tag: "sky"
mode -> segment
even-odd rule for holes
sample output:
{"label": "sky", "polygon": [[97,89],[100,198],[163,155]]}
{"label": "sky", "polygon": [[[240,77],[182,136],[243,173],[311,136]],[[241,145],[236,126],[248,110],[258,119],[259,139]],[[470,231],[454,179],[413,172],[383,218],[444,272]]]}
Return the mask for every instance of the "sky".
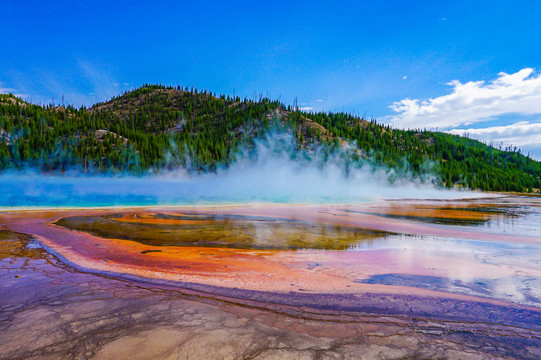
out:
{"label": "sky", "polygon": [[294,100],[307,111],[344,111],[372,118],[398,128],[435,129],[464,135],[497,145],[514,145],[541,161],[541,2],[536,0],[494,1],[284,1],[56,1],[52,2],[3,0],[0,15],[0,92],[11,92],[35,103],[66,103],[89,106],[147,83],[155,83],[203,88],[214,92],[251,98],[260,94],[292,104]]}

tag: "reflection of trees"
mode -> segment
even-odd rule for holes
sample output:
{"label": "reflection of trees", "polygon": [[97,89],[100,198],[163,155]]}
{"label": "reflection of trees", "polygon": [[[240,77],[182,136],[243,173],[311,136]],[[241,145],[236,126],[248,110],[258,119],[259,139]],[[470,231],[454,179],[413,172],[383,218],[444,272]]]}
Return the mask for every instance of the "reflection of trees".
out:
{"label": "reflection of trees", "polygon": [[158,220],[163,219],[175,221],[167,223],[144,223],[142,218],[135,216],[127,222],[118,220],[124,215],[115,213],[115,215],[70,217],[59,220],[54,224],[71,229],[86,232],[101,237],[136,241],[146,245],[157,246],[198,246],[267,249],[311,249],[346,250],[360,247],[371,246],[374,239],[386,237],[389,233],[339,225],[293,220],[236,216],[214,215],[191,215],[173,216],[166,214],[145,215],[143,220],[152,219]]}

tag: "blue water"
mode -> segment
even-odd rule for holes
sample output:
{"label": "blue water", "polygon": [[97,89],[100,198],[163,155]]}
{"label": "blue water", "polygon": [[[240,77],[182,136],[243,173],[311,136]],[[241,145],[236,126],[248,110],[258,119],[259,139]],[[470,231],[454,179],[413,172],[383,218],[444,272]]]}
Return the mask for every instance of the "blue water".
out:
{"label": "blue water", "polygon": [[226,199],[219,199],[213,195],[208,196],[181,182],[155,179],[150,182],[147,178],[81,177],[58,177],[9,175],[0,177],[0,207],[91,207],[114,206],[156,205],[177,204],[181,205],[199,202],[219,202]]}
{"label": "blue water", "polygon": [[0,177],[0,208],[18,207],[94,207],[127,206],[178,205],[247,203],[257,202],[264,203],[324,203],[337,202],[348,203],[352,202],[361,203],[369,200],[363,196],[344,196],[340,194],[329,194],[323,190],[321,194],[305,192],[297,192],[293,189],[286,188],[279,190],[244,186],[241,182],[229,185],[227,182],[151,177],[73,177],[26,175],[5,175]]}
{"label": "blue water", "polygon": [[367,177],[352,179],[344,179],[338,174],[330,172],[327,174],[315,173],[296,176],[290,172],[281,173],[277,170],[269,173],[267,169],[253,170],[221,174],[205,174],[191,177],[181,176],[103,177],[69,176],[48,176],[28,174],[8,174],[0,175],[0,207],[87,207],[173,205],[245,203],[365,203],[386,198],[411,198],[434,199],[457,198],[467,196],[479,196],[472,192],[460,192],[437,189],[431,185],[417,185],[412,183],[396,186]]}

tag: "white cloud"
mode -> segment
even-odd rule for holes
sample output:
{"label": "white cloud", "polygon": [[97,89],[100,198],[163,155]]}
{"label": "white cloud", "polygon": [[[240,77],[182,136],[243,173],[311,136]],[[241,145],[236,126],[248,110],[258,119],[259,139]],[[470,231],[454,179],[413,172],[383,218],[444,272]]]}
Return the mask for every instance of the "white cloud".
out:
{"label": "white cloud", "polygon": [[407,76],[403,76],[402,79],[405,80],[408,78]]}
{"label": "white cloud", "polygon": [[536,74],[532,68],[525,68],[513,74],[500,73],[497,78],[489,82],[481,81],[471,81],[464,84],[455,79],[447,84],[453,87],[450,94],[425,100],[407,98],[394,103],[389,107],[398,114],[390,116],[386,119],[395,126],[405,128],[434,128],[447,129],[494,119],[499,116],[507,114],[534,115],[541,114],[541,74]]}
{"label": "white cloud", "polygon": [[513,145],[525,148],[525,149],[530,148],[541,147],[541,122],[537,123],[533,123],[526,121],[521,121],[513,124],[500,126],[495,126],[477,129],[454,129],[447,132],[459,135],[466,135],[490,143],[497,145],[501,142],[503,142],[504,146]]}
{"label": "white cloud", "polygon": [[0,85],[0,93],[4,94],[8,93],[12,93],[16,91],[15,89],[9,88],[5,88],[1,87],[1,82]]}
{"label": "white cloud", "polygon": [[316,102],[321,103],[325,101],[322,99],[317,99]]}
{"label": "white cloud", "polygon": [[17,97],[25,99],[28,97],[26,94],[19,93],[16,89],[7,87],[2,87],[4,86],[2,82],[0,82],[0,94],[6,94],[10,93],[16,96]]}
{"label": "white cloud", "polygon": [[113,76],[101,66],[89,61],[81,60],[78,63],[81,73],[85,77],[92,87],[95,93],[100,101],[108,99],[118,94],[119,82],[115,81]]}
{"label": "white cloud", "polygon": [[66,73],[50,68],[42,68],[22,73],[13,72],[6,84],[0,82],[0,92],[10,92],[26,100],[38,104],[49,104],[54,100],[55,105],[61,104],[62,98],[64,98],[64,103],[76,106],[89,106],[98,101],[103,101],[122,93],[128,86],[118,80],[112,68],[106,65],[81,59],[76,61],[77,67]]}
{"label": "white cloud", "polygon": [[311,107],[300,107],[300,110],[303,111],[311,111],[314,109]]}

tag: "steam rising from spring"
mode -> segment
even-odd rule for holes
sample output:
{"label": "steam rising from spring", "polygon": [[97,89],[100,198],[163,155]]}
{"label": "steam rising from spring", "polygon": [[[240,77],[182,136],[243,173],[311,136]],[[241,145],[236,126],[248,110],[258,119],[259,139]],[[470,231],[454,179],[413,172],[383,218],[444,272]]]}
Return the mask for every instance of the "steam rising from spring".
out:
{"label": "steam rising from spring", "polygon": [[317,148],[309,153],[295,151],[295,143],[291,135],[275,134],[255,143],[253,151],[246,150],[237,156],[237,161],[227,168],[220,168],[214,173],[193,174],[183,169],[139,177],[127,176],[85,176],[78,174],[59,176],[40,175],[34,172],[3,174],[0,178],[0,184],[3,191],[0,195],[0,206],[5,207],[51,206],[55,207],[78,206],[151,205],[176,205],[217,203],[360,203],[390,198],[397,199],[404,198],[435,199],[480,196],[473,192],[438,189],[428,178],[424,181],[412,179],[411,174],[396,174],[393,170],[372,166],[369,160],[353,162],[350,156],[355,147],[346,147],[330,153],[328,148]]}

